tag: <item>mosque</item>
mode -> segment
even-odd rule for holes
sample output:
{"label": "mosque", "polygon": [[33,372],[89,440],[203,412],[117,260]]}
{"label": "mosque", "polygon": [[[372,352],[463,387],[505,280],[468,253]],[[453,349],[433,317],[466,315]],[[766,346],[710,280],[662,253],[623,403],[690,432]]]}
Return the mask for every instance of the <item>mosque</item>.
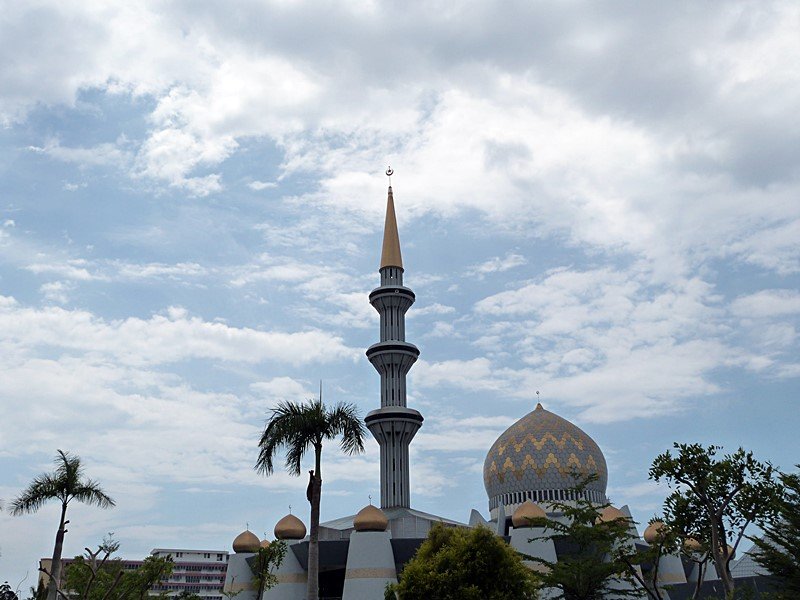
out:
{"label": "mosque", "polygon": [[[402,282],[404,273],[391,184],[388,193],[380,268],[380,285],[370,293],[369,300],[380,316],[380,341],[367,349],[366,356],[380,375],[381,406],[367,414],[364,421],[380,446],[380,507],[368,505],[356,514],[321,523],[319,535],[320,598],[341,598],[345,600],[382,599],[386,584],[396,582],[398,574],[437,522],[452,527],[489,527],[521,553],[555,562],[564,549],[550,540],[534,539],[544,531],[530,527],[530,517],[561,518],[551,503],[575,501],[575,474],[597,476],[581,493],[592,502],[607,503],[607,465],[601,449],[581,428],[538,405],[499,436],[487,453],[482,474],[488,498],[488,520],[474,508],[466,524],[416,510],[411,507],[409,446],[424,420],[420,412],[406,405],[406,376],[420,354],[418,347],[405,340],[405,315],[416,299],[413,291]],[[306,593],[308,553],[307,526],[291,513],[275,524],[274,535],[288,544],[287,554],[277,573],[279,583],[258,599],[250,584],[252,574],[248,562],[261,545],[270,543],[245,530],[232,541],[235,554],[230,557],[224,589],[241,600],[303,600]],[[681,588],[689,589],[697,579],[696,566],[682,562],[678,556],[664,556],[659,564],[659,586],[671,586],[672,600],[690,597]],[[658,528],[650,525],[641,538],[633,523],[630,528],[638,547],[654,542]],[[631,518],[628,507],[607,507],[600,519]],[[706,577],[713,585],[712,567]]]}

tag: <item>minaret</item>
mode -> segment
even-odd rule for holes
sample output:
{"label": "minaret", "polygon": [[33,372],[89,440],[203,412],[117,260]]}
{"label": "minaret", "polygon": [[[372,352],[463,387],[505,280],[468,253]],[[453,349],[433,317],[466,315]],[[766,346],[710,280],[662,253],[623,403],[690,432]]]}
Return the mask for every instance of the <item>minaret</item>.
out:
{"label": "minaret", "polygon": [[[419,356],[418,347],[405,341],[405,314],[416,298],[412,290],[403,286],[403,267],[391,184],[388,189],[387,206],[380,269],[381,285],[372,291],[369,297],[370,302],[380,315],[380,342],[373,345],[366,352],[367,357],[381,376],[381,408],[372,411],[365,417],[365,422],[380,446],[381,508],[410,507],[409,472],[409,444],[422,424],[423,418],[419,412],[406,407],[406,375]],[[387,175],[393,173],[389,168]]]}

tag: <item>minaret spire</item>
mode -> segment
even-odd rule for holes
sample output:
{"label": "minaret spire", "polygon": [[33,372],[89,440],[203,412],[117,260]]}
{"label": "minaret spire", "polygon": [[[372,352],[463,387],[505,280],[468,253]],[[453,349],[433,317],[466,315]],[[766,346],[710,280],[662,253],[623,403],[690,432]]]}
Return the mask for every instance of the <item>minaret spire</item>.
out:
{"label": "minaret spire", "polygon": [[[381,408],[371,411],[364,421],[380,445],[381,508],[410,507],[409,448],[410,443],[422,424],[423,418],[419,412],[406,407],[406,375],[419,356],[419,350],[412,344],[405,341],[405,313],[416,300],[413,291],[403,285],[403,270],[392,189],[389,185],[380,271],[381,285],[370,293],[370,302],[380,315],[380,341],[369,348],[365,354],[381,376]],[[390,167],[385,173],[390,177],[393,172]]]}
{"label": "minaret spire", "polygon": [[[384,233],[381,258],[380,269],[387,267],[403,267],[396,217],[393,196],[392,186],[390,185],[388,189],[387,206],[385,220]],[[390,168],[387,173],[391,171]]]}

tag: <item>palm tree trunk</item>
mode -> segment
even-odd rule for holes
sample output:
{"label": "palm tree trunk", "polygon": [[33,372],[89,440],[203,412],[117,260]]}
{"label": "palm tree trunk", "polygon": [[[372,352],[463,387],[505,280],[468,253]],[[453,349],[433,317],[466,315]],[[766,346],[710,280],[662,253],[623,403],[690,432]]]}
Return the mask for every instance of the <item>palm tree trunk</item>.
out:
{"label": "palm tree trunk", "polygon": [[314,484],[312,488],[309,550],[307,592],[308,600],[318,600],[319,592],[319,583],[318,579],[319,573],[319,528],[322,478],[321,480],[321,445],[315,448],[315,471]]}
{"label": "palm tree trunk", "polygon": [[65,528],[66,524],[65,515],[66,517],[67,504],[62,502],[62,507],[59,527],[56,536],[51,565],[50,581],[48,587],[47,600],[57,600],[57,586],[59,585],[61,576],[61,560],[64,538],[66,532]]}

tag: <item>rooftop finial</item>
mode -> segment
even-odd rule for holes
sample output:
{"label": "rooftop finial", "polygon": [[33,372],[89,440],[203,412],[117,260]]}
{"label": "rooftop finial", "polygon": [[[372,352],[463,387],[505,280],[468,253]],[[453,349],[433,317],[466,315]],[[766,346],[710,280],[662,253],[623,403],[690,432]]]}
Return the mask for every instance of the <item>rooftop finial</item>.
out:
{"label": "rooftop finial", "polygon": [[390,165],[385,172],[385,173],[389,179],[389,184],[391,188],[391,176],[392,176],[394,172]]}

